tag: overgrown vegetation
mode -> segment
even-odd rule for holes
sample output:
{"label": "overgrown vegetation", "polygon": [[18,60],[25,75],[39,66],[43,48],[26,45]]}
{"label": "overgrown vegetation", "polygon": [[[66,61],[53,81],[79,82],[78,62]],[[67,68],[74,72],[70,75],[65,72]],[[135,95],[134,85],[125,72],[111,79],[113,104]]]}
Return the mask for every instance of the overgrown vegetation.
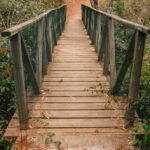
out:
{"label": "overgrown vegetation", "polygon": [[12,114],[13,114],[16,107],[15,101],[14,98],[14,83],[12,71],[12,63],[10,58],[10,54],[7,50],[8,40],[4,38],[5,39],[1,39],[0,44],[0,149],[9,149],[10,145],[11,145],[10,142],[6,141],[2,136],[4,132],[5,128],[6,128],[8,123],[11,118]]}
{"label": "overgrown vegetation", "polygon": [[2,31],[4,29],[8,28],[12,26],[20,23],[38,15],[39,14],[50,8],[52,8],[58,6],[62,3],[62,0],[28,0],[1,0],[0,3],[0,31]]}

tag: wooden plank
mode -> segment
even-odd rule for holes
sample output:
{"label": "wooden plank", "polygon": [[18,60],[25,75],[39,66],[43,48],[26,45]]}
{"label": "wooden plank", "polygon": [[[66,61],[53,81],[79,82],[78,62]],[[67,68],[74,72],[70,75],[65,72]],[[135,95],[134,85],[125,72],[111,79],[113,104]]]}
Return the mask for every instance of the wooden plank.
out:
{"label": "wooden plank", "polygon": [[47,87],[49,86],[45,87],[47,86],[42,87],[42,90],[47,91],[93,91],[94,92],[99,91],[103,90],[101,91],[108,92],[109,90],[109,86],[105,86],[105,88],[103,85],[103,87],[99,85],[97,86],[70,86],[72,85],[68,86],[63,86],[59,85],[61,86],[51,86]]}
{"label": "wooden plank", "polygon": [[19,119],[20,127],[21,129],[25,129],[27,128],[28,118],[27,102],[26,98],[25,85],[23,65],[22,50],[20,34],[17,34],[10,38],[11,46],[12,56],[14,64],[14,70],[15,86],[16,96],[17,106],[19,114]]}
{"label": "wooden plank", "polygon": [[67,52],[71,51],[69,52],[75,51],[73,52],[77,51],[78,53],[78,51],[83,52],[88,52],[86,53],[90,52],[94,52],[94,47],[92,46],[82,47],[84,46],[80,47],[82,46],[77,46],[75,47],[67,45],[62,45],[64,46],[57,45],[56,47],[55,45],[54,52],[55,50],[60,51],[69,51]]}
{"label": "wooden plank", "polygon": [[[81,75],[81,77],[94,77],[98,76],[96,77],[103,76],[104,76],[102,70],[97,71],[93,70],[91,72],[89,67],[89,70],[87,66],[87,70],[80,70],[82,69],[76,70],[78,69],[74,70],[63,70],[63,67],[61,71],[59,67],[58,70],[50,70],[49,68],[48,73],[46,76],[46,77],[49,76],[56,76],[54,75],[58,76],[56,75],[60,76],[64,76],[64,74],[66,78],[67,76],[70,77],[70,76],[73,77],[73,76],[77,77]],[[70,69],[73,67],[68,67]],[[76,66],[75,68],[77,68]],[[85,75],[87,76],[84,76]]]}
{"label": "wooden plank", "polygon": [[48,74],[63,74],[61,75],[66,74],[92,74],[90,73],[97,75],[95,74],[100,75],[103,73],[99,70],[100,71],[95,70],[97,71],[83,70],[73,70],[75,71],[71,70],[66,71],[62,70],[59,70],[55,71],[57,70],[54,71],[48,70]]}
{"label": "wooden plank", "polygon": [[[60,60],[58,59],[63,60],[61,59],[66,60],[76,60],[76,62],[80,61],[80,60],[88,61],[86,62],[91,61],[92,61],[92,60],[97,62],[97,58],[95,57],[89,57],[91,58],[85,57],[79,57],[81,58],[77,57],[71,57],[73,58],[65,57],[54,57],[53,61],[54,60],[58,60],[56,59]],[[81,62],[82,62],[83,61],[81,61]]]}
{"label": "wooden plank", "polygon": [[64,74],[54,74],[50,73],[52,74],[48,74],[44,77],[47,78],[85,78],[86,75],[86,78],[100,78],[98,77],[103,76],[102,72],[101,74],[93,74],[95,75],[91,74],[80,74],[82,73],[78,74],[66,74],[68,73]]}
{"label": "wooden plank", "polygon": [[[57,54],[55,57],[55,58],[66,59],[70,59],[70,56],[68,55],[63,55],[59,54],[61,55]],[[81,59],[96,59],[97,60],[96,54],[95,56],[87,56],[81,55],[83,56],[80,56]],[[72,56],[72,59],[77,59],[78,61],[79,57],[79,55],[74,56],[76,55]]]}
{"label": "wooden plank", "polygon": [[53,78],[45,77],[43,81],[47,82],[51,81],[49,82],[89,82],[94,81],[92,82],[97,81],[98,82],[103,81],[107,81],[106,77],[105,76],[101,76],[99,77],[95,78],[97,77],[93,78],[75,78],[77,77],[73,78],[74,77],[68,78],[70,77],[66,78],[60,78],[62,77],[58,78]]}
{"label": "wooden plank", "polygon": [[92,96],[90,97],[97,96],[104,96],[105,94],[103,92],[99,91],[69,91],[71,92],[67,91],[50,91],[46,92],[42,92],[45,93],[38,96],[53,96],[51,97],[55,96],[59,96],[57,97],[65,96],[63,97],[68,96],[82,96],[80,97],[85,96]]}
{"label": "wooden plank", "polygon": [[68,53],[64,51],[63,52],[59,52],[57,51],[56,53],[56,50],[53,54],[54,58],[55,56],[58,57],[62,57],[69,58],[72,53],[73,56],[71,57],[76,58],[80,56],[82,58],[94,58],[98,57],[94,54],[89,53],[85,53],[77,52],[79,53],[75,52],[71,52],[73,53],[69,52]]}
{"label": "wooden plank", "polygon": [[59,64],[57,63],[52,63],[54,64],[49,64],[49,66],[47,67],[54,68],[100,68],[102,70],[99,64],[79,64],[81,63],[77,64],[69,63],[68,64],[64,63]]}
{"label": "wooden plank", "polygon": [[[88,128],[86,127],[93,128],[100,127],[105,128],[114,127],[118,127],[123,128],[124,126],[124,120],[122,119],[112,119],[108,118],[110,119],[39,119],[37,120],[33,119],[29,119],[29,125],[33,127],[34,128]],[[10,124],[9,124],[11,128],[18,127],[19,125],[17,120],[16,119],[12,119],[14,120],[11,120]]]}
{"label": "wooden plank", "polygon": [[29,110],[42,110],[40,111],[47,110],[45,111],[52,110],[56,110],[58,111],[65,110],[63,111],[68,110],[74,110],[78,111],[83,110],[92,110],[90,111],[95,110],[116,110],[120,109],[121,110],[125,110],[125,107],[126,105],[122,103],[121,104],[113,103],[107,102],[109,103],[83,103],[85,102],[81,103],[73,103],[75,104],[69,103],[31,103],[31,102],[28,104]]}
{"label": "wooden plank", "polygon": [[77,86],[86,86],[84,85],[93,86],[105,85],[109,85],[109,83],[108,82],[104,82],[100,81],[102,82],[43,82],[42,87],[47,86],[61,86],[62,84],[62,86],[66,85]]}
{"label": "wooden plank", "polygon": [[72,135],[77,134],[75,135],[84,134],[88,134],[92,135],[93,134],[105,134],[106,136],[107,132],[109,134],[117,134],[117,133],[121,134],[121,133],[125,135],[126,134],[128,134],[126,129],[122,128],[104,128],[100,127],[102,128],[50,128],[46,129],[40,128],[36,129],[38,128],[29,129],[25,131],[22,130],[22,131],[17,128],[7,128],[7,129],[4,135],[5,137],[9,137],[10,135],[10,137],[19,136],[33,135],[38,135],[50,133],[55,133],[57,135],[68,135],[66,134]]}
{"label": "wooden plank", "polygon": [[94,50],[94,47],[91,45],[76,45],[73,47],[70,45],[58,45],[54,48],[61,49],[65,49],[69,48],[74,50],[77,49],[84,49],[84,51],[88,51],[85,49]]}
{"label": "wooden plank", "polygon": [[96,60],[85,60],[81,59],[75,60],[77,59],[71,60],[70,58],[70,60],[56,59],[55,60],[53,59],[54,62],[61,63],[75,63],[79,62],[86,63],[86,62],[91,63],[96,63],[98,61]]}
{"label": "wooden plank", "polygon": [[79,41],[71,40],[73,41],[65,40],[67,41],[63,40],[59,40],[58,43],[58,45],[67,45],[65,44],[70,45],[78,45],[76,44],[83,45],[87,45],[91,44],[91,42],[87,40],[88,41],[82,41],[82,39],[79,43]]}
{"label": "wooden plank", "polygon": [[51,71],[92,71],[90,72],[95,71],[102,71],[102,68],[98,67],[100,68],[93,68],[95,67],[87,68],[82,67],[84,68],[78,67],[74,68],[76,67],[68,68],[64,68],[60,67],[62,68],[49,67],[48,70]]}
{"label": "wooden plank", "polygon": [[[100,119],[105,118],[124,118],[125,114],[125,111],[119,110],[113,111],[115,110],[102,110],[86,111],[88,110],[84,111],[48,111],[50,110],[46,111],[36,110],[33,110],[29,111],[29,118],[43,118],[44,114],[47,118],[54,119],[61,119],[61,118],[65,119],[69,118],[67,119],[76,119],[74,118],[79,119],[84,118],[86,119],[91,118],[96,119],[96,118]],[[18,116],[16,112],[13,118],[18,118]]]}
{"label": "wooden plank", "polygon": [[54,50],[54,54],[58,53],[63,54],[72,54],[70,53],[77,54],[85,54],[94,55],[94,49],[92,48],[88,48],[86,51],[85,49],[81,47],[82,48],[65,47],[62,47],[60,48],[55,48]]}
{"label": "wooden plank", "polygon": [[60,65],[61,66],[59,67],[64,66],[70,67],[71,65],[76,66],[82,66],[80,67],[85,66],[85,67],[88,66],[96,66],[94,67],[99,66],[100,69],[102,66],[101,64],[89,62],[69,62],[71,63],[63,62],[62,63],[56,62],[52,62],[54,63],[49,63],[49,67],[52,66],[56,66]]}
{"label": "wooden plank", "polygon": [[[97,103],[95,102],[100,103],[107,103],[111,100],[107,98],[109,97],[103,96],[105,97],[32,97],[32,100],[30,97],[28,102],[36,103],[40,102],[38,103],[58,103],[56,102],[61,103],[67,103],[65,102],[74,103],[84,103],[82,102],[89,103]],[[125,102],[122,98],[120,101],[121,102]]]}
{"label": "wooden plank", "polygon": [[90,42],[90,41],[89,37],[73,37],[67,36],[69,37],[61,36],[59,39],[59,40],[64,41],[68,41],[72,42],[72,40],[76,42],[80,42],[81,40],[85,42],[86,41]]}

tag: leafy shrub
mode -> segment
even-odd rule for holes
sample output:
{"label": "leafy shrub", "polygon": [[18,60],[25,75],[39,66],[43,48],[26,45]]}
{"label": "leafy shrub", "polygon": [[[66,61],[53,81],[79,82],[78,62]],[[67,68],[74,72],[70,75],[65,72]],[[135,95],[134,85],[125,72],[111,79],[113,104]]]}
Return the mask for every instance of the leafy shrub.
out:
{"label": "leafy shrub", "polygon": [[1,0],[0,3],[0,16],[1,20],[0,22],[1,28],[0,26],[0,31],[4,29],[8,28],[14,25],[18,24],[31,18],[34,17],[48,9],[61,4],[62,2],[63,1],[55,0],[21,0]]}
{"label": "leafy shrub", "polygon": [[134,139],[132,141],[132,145],[136,146],[140,146],[143,150],[149,150],[150,146],[150,122],[149,122],[146,120],[141,120],[140,124],[138,124],[138,127],[136,127],[132,128],[132,132],[136,133],[139,132],[146,133],[143,135],[144,134],[140,134],[134,137]]}
{"label": "leafy shrub", "polygon": [[8,124],[8,122],[11,118],[12,114],[13,114],[16,107],[16,104],[14,98],[14,83],[12,71],[12,64],[10,56],[10,52],[7,50],[8,40],[5,38],[1,38],[0,43],[0,149],[9,149],[10,143],[3,138],[2,136]]}

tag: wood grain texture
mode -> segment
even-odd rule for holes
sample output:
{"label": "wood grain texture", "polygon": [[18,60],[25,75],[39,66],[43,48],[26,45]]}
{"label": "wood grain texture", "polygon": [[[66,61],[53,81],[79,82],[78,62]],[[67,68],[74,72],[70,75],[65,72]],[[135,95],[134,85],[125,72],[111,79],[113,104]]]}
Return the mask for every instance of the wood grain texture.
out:
{"label": "wood grain texture", "polygon": [[18,108],[19,116],[20,128],[23,129],[27,129],[28,117],[27,103],[25,89],[25,85],[24,81],[25,77],[24,76],[23,61],[22,54],[21,39],[20,34],[16,34],[18,35],[15,35],[10,39],[11,45],[12,56],[14,64],[14,71],[15,83],[16,99],[17,104]]}
{"label": "wood grain texture", "polygon": [[[44,130],[57,132],[58,133],[92,133],[112,133],[116,132],[121,133],[126,133],[123,129],[124,125],[124,115],[126,106],[126,102],[122,101],[119,103],[115,103],[109,95],[108,93],[109,89],[109,83],[105,75],[103,74],[102,65],[98,62],[96,53],[94,48],[89,39],[81,21],[77,20],[75,22],[69,21],[66,23],[66,27],[60,39],[57,46],[55,46],[53,54],[53,61],[48,64],[47,73],[43,79],[41,90],[41,94],[37,96],[28,97],[29,121],[29,127],[27,131],[31,135],[35,128],[38,133],[44,133]],[[24,132],[18,132],[18,122],[17,111],[14,116],[9,125],[8,130],[5,135],[10,136],[11,134],[15,136]],[[95,33],[94,24],[91,27]],[[73,29],[76,33],[71,33]],[[31,126],[33,129],[31,132]]]}

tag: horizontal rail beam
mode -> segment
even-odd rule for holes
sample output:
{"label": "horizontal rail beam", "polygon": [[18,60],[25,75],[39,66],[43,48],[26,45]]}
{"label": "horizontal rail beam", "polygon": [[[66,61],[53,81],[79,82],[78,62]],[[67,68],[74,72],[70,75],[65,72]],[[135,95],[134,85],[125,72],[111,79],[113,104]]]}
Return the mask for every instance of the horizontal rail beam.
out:
{"label": "horizontal rail beam", "polygon": [[82,7],[85,7],[94,11],[101,14],[107,16],[105,17],[111,18],[118,22],[127,26],[131,28],[133,28],[139,31],[146,33],[150,33],[150,28],[147,27],[139,24],[137,23],[135,23],[131,21],[127,20],[113,14],[109,14],[109,13],[98,10],[90,7],[83,4],[82,3]]}

